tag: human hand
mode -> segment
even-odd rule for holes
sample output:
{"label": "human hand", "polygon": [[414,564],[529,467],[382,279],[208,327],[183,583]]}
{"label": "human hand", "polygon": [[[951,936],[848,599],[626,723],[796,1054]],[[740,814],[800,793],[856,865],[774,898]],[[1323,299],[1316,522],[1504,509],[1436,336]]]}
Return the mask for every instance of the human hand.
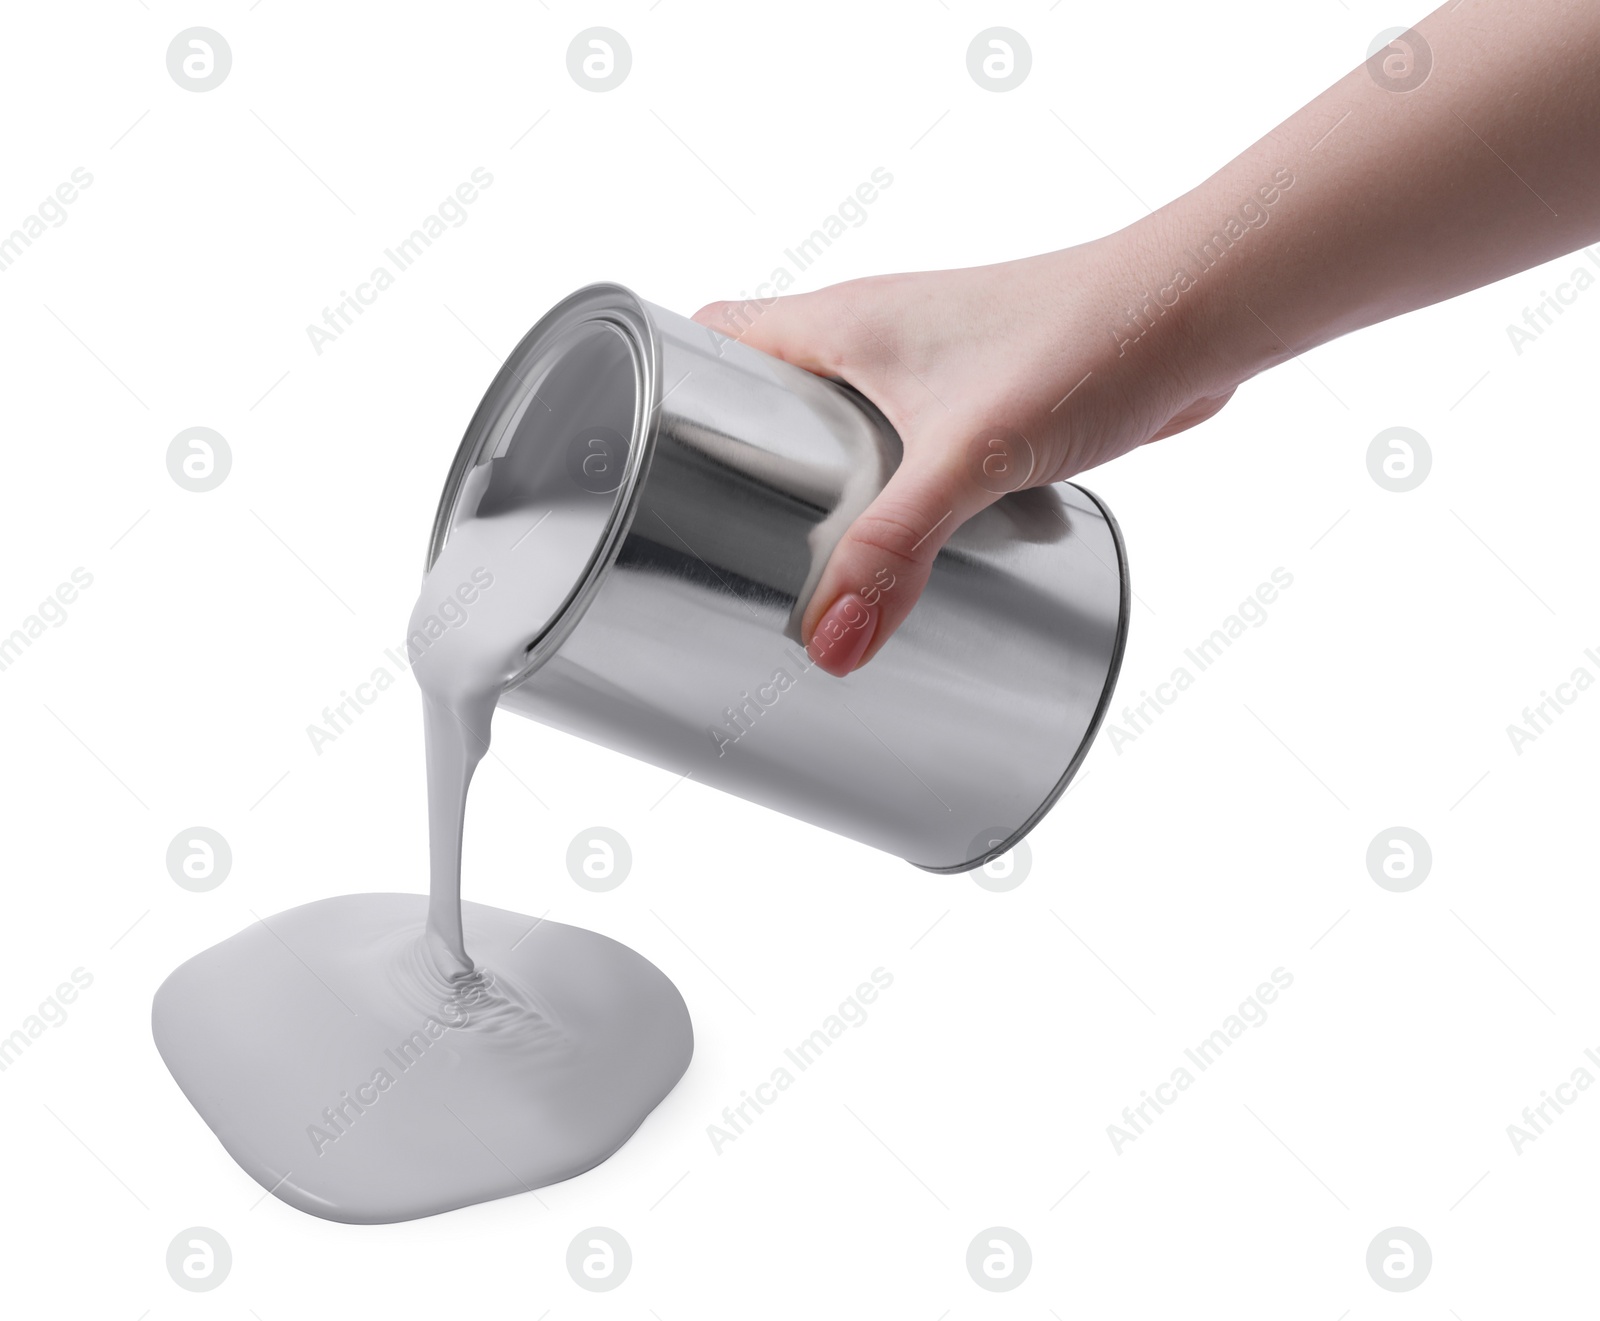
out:
{"label": "human hand", "polygon": [[[1183,316],[1165,316],[1136,342],[1126,339],[1127,299],[1140,243],[1131,230],[1104,240],[1047,255],[980,268],[874,277],[766,302],[714,303],[694,314],[698,322],[803,368],[847,381],[882,411],[904,441],[904,458],[886,486],[841,538],[803,615],[801,635],[818,666],[840,677],[872,659],[906,618],[925,586],[938,551],[962,523],[1009,491],[1060,481],[1149,441],[1186,429],[1214,414],[1232,393],[1232,381],[1218,388],[1187,346],[1196,341]],[[896,583],[892,592],[873,591],[886,569]]]}
{"label": "human hand", "polygon": [[[885,413],[905,443],[901,467],[836,547],[802,620],[802,635],[822,668],[842,676],[874,656],[914,607],[939,549],[960,524],[1007,491],[1063,479],[1212,416],[1243,380],[1347,332],[1429,305],[1600,240],[1600,173],[1589,167],[1600,144],[1600,7],[1585,0],[1507,0],[1465,8],[1450,2],[1324,92],[1200,185],[1126,229],[1088,244],[999,266],[862,279],[800,296],[710,305],[695,315],[701,323],[807,369],[846,380]],[[894,576],[893,592],[873,591],[882,569]]]}

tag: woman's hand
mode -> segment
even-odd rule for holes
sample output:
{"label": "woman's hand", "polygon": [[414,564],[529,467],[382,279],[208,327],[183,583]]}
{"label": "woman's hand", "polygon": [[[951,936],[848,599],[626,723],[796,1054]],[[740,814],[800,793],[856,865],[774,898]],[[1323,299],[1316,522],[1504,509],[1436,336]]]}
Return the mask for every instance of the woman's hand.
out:
{"label": "woman's hand", "polygon": [[[906,442],[902,467],[838,545],[803,619],[803,636],[822,667],[841,676],[873,656],[908,614],[944,541],[965,520],[1008,490],[1059,480],[1211,417],[1244,379],[1337,336],[1475,288],[1600,239],[1600,77],[1600,7],[1591,0],[1510,0],[1463,7],[1451,0],[1188,193],[1117,234],[1079,247],[997,266],[861,280],[767,303],[713,304],[696,315],[702,323],[810,370],[846,379],[884,412]],[[894,576],[892,592],[874,591],[880,569]]]}
{"label": "woman's hand", "polygon": [[[802,635],[819,666],[841,677],[872,658],[906,617],[926,584],[935,555],[958,526],[1008,491],[1060,481],[1147,442],[1197,424],[1223,406],[1233,386],[1217,390],[1186,366],[1187,319],[1180,304],[1151,318],[1148,332],[1129,316],[1139,263],[1133,230],[1094,243],[1000,266],[863,279],[766,303],[713,303],[695,314],[699,322],[803,368],[845,380],[878,406],[904,440],[904,460],[884,489],[841,539],[803,616]],[[872,589],[890,574],[896,586],[886,593]]]}

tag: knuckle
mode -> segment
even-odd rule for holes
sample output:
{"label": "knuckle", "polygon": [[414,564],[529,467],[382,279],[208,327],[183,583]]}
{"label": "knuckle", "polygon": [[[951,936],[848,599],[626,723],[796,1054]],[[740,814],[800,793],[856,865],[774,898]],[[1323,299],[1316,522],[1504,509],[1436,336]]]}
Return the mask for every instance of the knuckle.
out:
{"label": "knuckle", "polygon": [[893,511],[879,511],[863,514],[853,526],[850,536],[857,545],[886,556],[902,565],[915,565],[932,556],[926,550],[932,543],[929,526],[923,526],[923,520]]}

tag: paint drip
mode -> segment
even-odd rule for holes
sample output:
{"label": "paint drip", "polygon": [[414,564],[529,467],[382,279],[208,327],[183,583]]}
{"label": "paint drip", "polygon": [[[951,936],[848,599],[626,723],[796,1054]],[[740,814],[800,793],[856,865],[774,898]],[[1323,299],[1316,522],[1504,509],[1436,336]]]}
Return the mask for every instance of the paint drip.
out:
{"label": "paint drip", "polygon": [[[682,1076],[692,1053],[692,1027],[681,995],[658,969],[625,946],[592,932],[461,900],[461,856],[468,788],[489,743],[497,698],[525,666],[535,630],[557,615],[573,591],[569,571],[542,565],[531,529],[539,516],[524,509],[458,521],[426,578],[407,634],[410,660],[423,695],[429,823],[429,895],[361,894],[323,900],[268,917],[181,965],[158,990],[152,1011],[155,1043],[180,1087],[231,1155],[252,1177],[287,1203],[325,1218],[363,1224],[411,1219],[539,1187],[577,1175],[615,1153]],[[469,495],[486,490],[493,461],[468,478]]]}

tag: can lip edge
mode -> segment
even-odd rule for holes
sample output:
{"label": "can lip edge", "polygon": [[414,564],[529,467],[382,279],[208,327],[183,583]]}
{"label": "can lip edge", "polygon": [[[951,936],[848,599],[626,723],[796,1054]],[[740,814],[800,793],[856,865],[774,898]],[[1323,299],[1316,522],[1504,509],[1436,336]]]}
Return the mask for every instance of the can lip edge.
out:
{"label": "can lip edge", "polygon": [[906,860],[923,872],[941,875],[955,875],[970,871],[1011,850],[1035,829],[1061,798],[1075,777],[1093,744],[1107,715],[1124,658],[1131,615],[1131,581],[1125,544],[1120,526],[1107,504],[1093,492],[1075,482],[1069,484],[1089,498],[1104,517],[1110,530],[1117,555],[1119,582],[1118,624],[1102,693],[1083,737],[1058,781],[1026,821],[1000,846],[957,865],[932,865]]}
{"label": "can lip edge", "polygon": [[485,389],[457,446],[441,492],[430,533],[424,572],[431,568],[453,527],[459,493],[486,437],[493,415],[486,415],[491,401],[542,352],[588,325],[603,321],[619,332],[633,350],[636,374],[635,407],[628,466],[588,562],[576,577],[566,602],[529,642],[525,663],[505,686],[506,691],[521,685],[549,659],[581,620],[601,588],[631,527],[654,451],[660,409],[660,342],[650,304],[620,282],[600,281],[587,284],[560,299],[542,314],[507,356]]}

